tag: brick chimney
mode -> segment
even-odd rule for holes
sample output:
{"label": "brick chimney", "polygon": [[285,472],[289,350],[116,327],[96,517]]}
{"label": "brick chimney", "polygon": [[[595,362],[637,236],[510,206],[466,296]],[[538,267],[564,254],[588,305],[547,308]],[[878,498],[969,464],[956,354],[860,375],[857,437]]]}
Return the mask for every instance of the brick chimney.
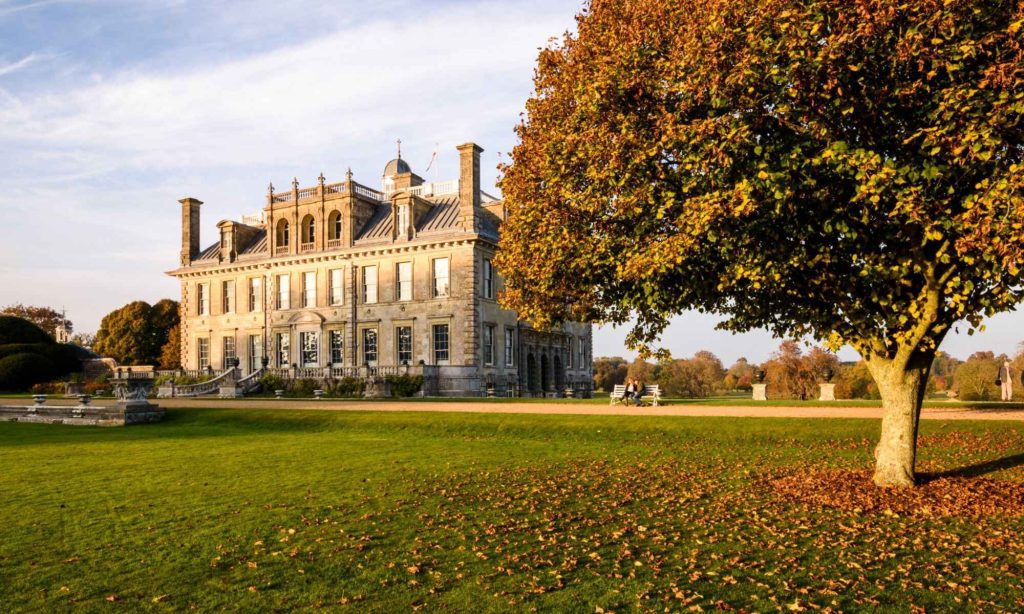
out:
{"label": "brick chimney", "polygon": [[460,217],[464,229],[470,232],[476,232],[476,223],[481,202],[480,193],[480,155],[484,150],[474,143],[468,142],[457,146],[460,156],[460,181],[459,185]]}
{"label": "brick chimney", "polygon": [[196,258],[200,251],[200,207],[203,203],[196,198],[187,197],[178,201],[182,204],[182,239],[181,266],[190,266],[192,260]]}

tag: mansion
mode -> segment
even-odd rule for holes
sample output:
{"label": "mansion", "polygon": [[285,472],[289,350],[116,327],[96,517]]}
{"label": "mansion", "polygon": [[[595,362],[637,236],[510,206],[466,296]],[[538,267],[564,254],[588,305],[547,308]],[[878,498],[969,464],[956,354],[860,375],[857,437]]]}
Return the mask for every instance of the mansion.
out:
{"label": "mansion", "polygon": [[590,324],[568,323],[554,331],[536,331],[496,302],[503,280],[492,264],[505,212],[503,202],[480,190],[480,146],[470,142],[459,146],[459,179],[427,183],[399,156],[385,165],[379,191],[354,181],[350,170],[343,182],[327,184],[322,173],[313,187],[302,187],[294,180],[290,191],[276,192],[271,184],[261,214],[218,222],[219,240],[202,250],[200,244],[200,200],[182,198],[182,243],[180,267],[168,273],[181,283],[181,361],[184,369],[225,369],[237,360],[245,375],[266,368],[294,377],[327,378],[409,374],[424,375],[424,394],[456,396],[558,396],[568,391],[588,397],[592,389],[592,332]]}

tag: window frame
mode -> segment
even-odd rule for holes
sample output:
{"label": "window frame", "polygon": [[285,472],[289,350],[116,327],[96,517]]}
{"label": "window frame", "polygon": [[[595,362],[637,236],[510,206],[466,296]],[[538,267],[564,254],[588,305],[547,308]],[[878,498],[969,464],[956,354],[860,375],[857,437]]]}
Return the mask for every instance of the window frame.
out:
{"label": "window frame", "polygon": [[[432,258],[431,272],[432,284],[432,294],[433,298],[447,298],[451,296],[451,265],[449,257]],[[438,265],[441,261],[445,263],[445,274],[443,277],[438,275]],[[439,288],[439,282],[442,278],[445,281],[443,290]]]}
{"label": "window frame", "polygon": [[[395,300],[401,302],[413,301],[414,285],[413,263],[410,261],[402,261],[395,264]],[[401,275],[403,265],[407,266],[408,272],[408,279],[403,280]],[[403,285],[407,285],[408,290],[408,294],[402,293]]]}
{"label": "window frame", "polygon": [[[395,327],[395,349],[396,363],[400,365],[406,360],[408,364],[412,364],[414,360],[414,333],[412,325],[399,325]],[[403,352],[407,351],[403,349],[403,331],[407,331],[408,335],[407,340],[408,343],[407,356],[403,357]]]}
{"label": "window frame", "polygon": [[[362,267],[362,294],[363,304],[377,304],[379,301],[379,270],[377,265],[366,265]],[[367,271],[373,269],[373,283],[369,284],[367,280]],[[371,286],[373,290],[372,300],[370,300],[370,291]]]}
{"label": "window frame", "polygon": [[[340,268],[330,269],[328,274],[329,292],[329,301],[332,306],[344,304],[344,269]],[[337,287],[335,284],[335,273],[337,273],[338,282]]]}
{"label": "window frame", "polygon": [[279,310],[287,310],[291,309],[290,302],[290,274],[286,273],[276,275],[277,294],[276,299],[276,308]]}
{"label": "window frame", "polygon": [[[302,305],[304,308],[317,307],[317,271],[306,271],[302,273]],[[312,278],[312,284],[309,283]]]}
{"label": "window frame", "polygon": [[483,279],[482,283],[483,291],[483,297],[489,299],[494,299],[493,268],[492,260],[489,258],[484,258],[483,261],[482,271]]}
{"label": "window frame", "polygon": [[231,314],[235,313],[235,280],[222,280],[222,305],[223,313],[227,314]]}
{"label": "window frame", "polygon": [[[437,365],[449,363],[451,358],[451,337],[450,324],[446,322],[444,323],[435,323],[431,325],[431,345],[433,364]],[[443,328],[445,332],[444,337],[444,358],[439,357],[441,351],[438,341],[439,339],[438,332]]]}

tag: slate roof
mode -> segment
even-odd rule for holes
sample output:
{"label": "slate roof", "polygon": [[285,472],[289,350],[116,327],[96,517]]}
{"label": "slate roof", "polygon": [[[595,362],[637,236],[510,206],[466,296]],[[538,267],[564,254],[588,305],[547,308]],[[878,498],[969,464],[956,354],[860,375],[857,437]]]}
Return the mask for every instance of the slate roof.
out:
{"label": "slate roof", "polygon": [[[461,231],[459,205],[459,197],[455,194],[429,200],[434,204],[418,223],[417,234],[426,236]],[[393,229],[393,221],[390,204],[382,203],[375,207],[374,213],[368,221],[357,233],[355,239],[356,243],[372,243],[390,239]],[[479,230],[481,234],[494,240],[499,238],[500,219],[491,212],[481,208],[478,212]],[[267,229],[261,229],[246,246],[239,250],[239,256],[262,255],[269,253]],[[204,249],[193,261],[194,263],[217,262],[220,256],[220,245],[219,241]]]}

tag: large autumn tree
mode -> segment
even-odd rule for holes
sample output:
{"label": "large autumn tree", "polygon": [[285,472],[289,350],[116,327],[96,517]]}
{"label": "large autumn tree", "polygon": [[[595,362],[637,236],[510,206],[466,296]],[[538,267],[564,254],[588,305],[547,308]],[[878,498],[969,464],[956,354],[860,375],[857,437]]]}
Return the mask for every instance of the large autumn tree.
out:
{"label": "large autumn tree", "polygon": [[903,1],[883,0],[593,0],[577,18],[578,30],[540,52],[533,94],[501,182],[508,210],[499,261],[508,281],[504,301],[540,326],[568,318],[622,323],[634,313],[633,345],[653,344],[671,316],[692,308],[723,314],[722,328],[739,331],[765,327],[779,336],[812,337],[834,348],[848,343],[862,354],[883,397],[884,412],[874,480],[879,485],[913,485],[920,406],[929,368],[938,346],[955,323],[977,328],[984,317],[1013,307],[1022,298],[1024,57],[1022,2],[991,0]]}
{"label": "large autumn tree", "polygon": [[173,331],[179,324],[179,316],[178,303],[170,299],[162,299],[153,305],[140,301],[135,301],[109,313],[103,318],[93,346],[94,351],[104,356],[112,357],[120,363],[128,365],[161,365],[163,360],[163,350]]}

